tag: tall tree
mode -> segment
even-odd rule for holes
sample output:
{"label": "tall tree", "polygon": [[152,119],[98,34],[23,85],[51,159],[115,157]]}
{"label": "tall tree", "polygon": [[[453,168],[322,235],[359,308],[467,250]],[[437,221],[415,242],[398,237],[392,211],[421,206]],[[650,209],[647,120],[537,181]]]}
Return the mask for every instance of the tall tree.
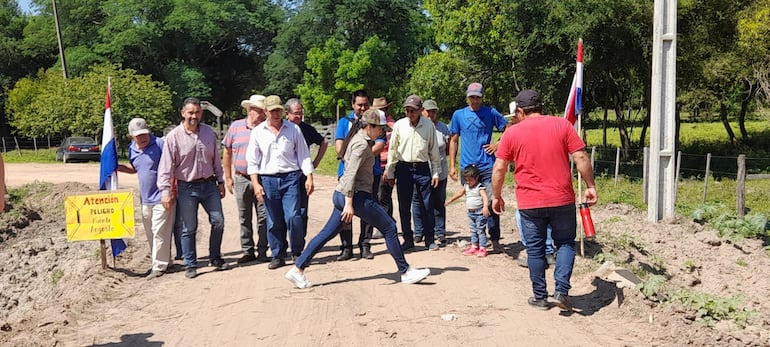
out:
{"label": "tall tree", "polygon": [[383,79],[388,86],[385,91],[396,91],[405,84],[407,70],[430,43],[428,32],[427,20],[417,2],[406,0],[308,0],[291,9],[289,19],[284,25],[275,40],[276,50],[269,58],[265,68],[269,84],[264,92],[285,95],[299,92],[298,85],[307,82],[305,72],[310,69],[306,61],[312,48],[320,49],[326,46],[327,40],[334,39],[345,48],[354,52],[376,35],[382,44],[395,52],[385,70],[394,72]]}
{"label": "tall tree", "polygon": [[[463,77],[481,82],[488,86],[491,95],[484,98],[499,108],[505,108],[521,87],[541,91],[548,112],[560,113],[566,101],[575,67],[575,48],[578,38],[583,37],[585,42],[585,92],[584,109],[586,113],[596,107],[614,108],[621,111],[631,102],[640,98],[649,75],[649,45],[651,33],[652,4],[633,0],[606,1],[548,0],[537,3],[524,1],[482,0],[471,2],[426,0],[425,5],[435,26],[437,43],[443,45],[467,67],[468,74]],[[623,146],[626,151],[631,144],[624,115],[620,111],[618,120]],[[413,71],[413,79],[428,75],[419,71]],[[421,65],[430,71],[430,65]],[[455,92],[461,96],[461,89]]]}
{"label": "tall tree", "polygon": [[[678,30],[682,35],[678,40],[678,87],[681,91],[679,100],[687,110],[696,110],[695,114],[715,112],[726,130],[729,141],[735,145],[739,142],[729,122],[731,116],[746,111],[740,111],[741,107],[749,107],[748,103],[741,105],[746,93],[751,94],[750,86],[746,84],[746,78],[750,75],[748,61],[745,57],[737,55],[738,21],[739,13],[755,0],[708,0],[706,1],[688,1],[680,2],[678,8],[679,15]],[[744,125],[740,125],[743,141],[748,140]]]}

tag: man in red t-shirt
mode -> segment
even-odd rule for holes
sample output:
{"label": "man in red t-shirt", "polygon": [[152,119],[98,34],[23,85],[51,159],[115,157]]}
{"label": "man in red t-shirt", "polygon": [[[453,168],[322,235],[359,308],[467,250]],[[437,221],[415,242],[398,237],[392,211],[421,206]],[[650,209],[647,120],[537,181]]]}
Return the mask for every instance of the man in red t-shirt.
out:
{"label": "man in red t-shirt", "polygon": [[575,197],[569,160],[570,154],[587,186],[583,201],[593,206],[597,200],[593,171],[584,144],[569,121],[560,117],[554,117],[541,114],[543,105],[539,94],[532,90],[523,90],[516,97],[517,108],[514,117],[517,124],[508,128],[503,135],[498,146],[492,177],[492,206],[495,213],[502,214],[505,208],[505,202],[501,195],[506,170],[511,162],[515,163],[516,196],[521,217],[523,235],[527,244],[528,264],[534,295],[527,302],[538,309],[549,309],[545,276],[546,260],[546,235],[548,224],[552,227],[553,244],[557,249],[554,275],[556,286],[553,296],[557,306],[565,310],[572,310],[568,294],[575,255],[576,215]]}

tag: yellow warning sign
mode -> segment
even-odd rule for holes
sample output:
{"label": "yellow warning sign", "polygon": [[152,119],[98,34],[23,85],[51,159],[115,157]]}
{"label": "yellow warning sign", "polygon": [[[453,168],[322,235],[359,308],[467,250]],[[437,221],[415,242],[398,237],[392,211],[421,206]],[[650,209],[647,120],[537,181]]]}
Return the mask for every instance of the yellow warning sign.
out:
{"label": "yellow warning sign", "polygon": [[134,208],[132,191],[104,191],[97,193],[66,196],[64,201],[65,205],[67,236],[67,241],[78,241],[125,238],[133,238],[135,234]]}

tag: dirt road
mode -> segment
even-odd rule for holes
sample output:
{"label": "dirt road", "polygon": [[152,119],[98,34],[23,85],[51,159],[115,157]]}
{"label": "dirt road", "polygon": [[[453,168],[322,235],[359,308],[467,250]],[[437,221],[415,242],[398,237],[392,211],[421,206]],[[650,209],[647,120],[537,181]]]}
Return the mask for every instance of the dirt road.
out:
{"label": "dirt road", "polygon": [[[52,345],[151,346],[166,344],[170,346],[466,346],[556,345],[575,346],[597,345],[606,346],[642,344],[639,326],[631,328],[617,316],[619,308],[606,283],[597,283],[591,273],[575,273],[572,294],[580,314],[564,315],[556,308],[541,312],[528,306],[526,300],[531,291],[527,270],[515,265],[514,258],[521,250],[511,215],[503,217],[503,241],[508,251],[483,258],[462,256],[458,247],[448,246],[437,252],[417,251],[406,254],[411,265],[431,268],[431,277],[417,285],[402,285],[382,239],[374,240],[375,260],[335,261],[339,240],[331,241],[308,268],[307,276],[316,286],[307,290],[296,290],[282,277],[288,267],[268,271],[266,264],[235,265],[235,261],[240,255],[236,202],[229,194],[223,201],[226,226],[222,250],[233,269],[216,273],[208,267],[200,268],[198,278],[189,280],[179,271],[147,282],[141,275],[149,268],[146,241],[140,229],[131,244],[135,257],[117,264],[117,270],[94,270],[97,276],[116,278],[99,291],[104,297],[83,297],[79,312],[57,306],[68,319],[51,337]],[[7,178],[9,187],[40,180],[54,183],[72,181],[96,187],[98,179],[98,163],[7,164]],[[311,198],[308,240],[320,229],[330,212],[334,177],[316,177],[317,189]],[[447,230],[452,241],[468,235],[462,201],[450,206]],[[207,256],[208,224],[201,208],[198,256]],[[136,177],[122,174],[119,179],[122,188],[137,188]],[[10,344],[30,344],[22,332]],[[647,314],[639,311],[637,323],[644,325]],[[459,189],[459,184],[450,181],[450,192]],[[553,288],[552,273],[549,269],[549,290]],[[41,308],[57,304],[39,302]],[[36,336],[34,330],[25,336]],[[93,268],[100,266],[93,260]]]}

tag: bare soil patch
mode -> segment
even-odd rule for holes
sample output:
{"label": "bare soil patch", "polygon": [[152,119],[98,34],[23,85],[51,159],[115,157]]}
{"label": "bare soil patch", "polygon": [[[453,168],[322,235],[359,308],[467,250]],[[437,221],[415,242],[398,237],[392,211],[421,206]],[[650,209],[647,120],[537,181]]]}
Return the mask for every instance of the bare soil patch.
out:
{"label": "bare soil patch", "polygon": [[[577,312],[567,316],[554,308],[548,311],[533,310],[525,302],[531,291],[527,270],[516,265],[514,259],[523,253],[511,210],[503,218],[504,252],[481,258],[463,256],[453,244],[437,252],[417,251],[406,254],[411,265],[431,268],[433,274],[422,285],[399,285],[395,267],[381,240],[375,240],[375,260],[335,261],[339,239],[332,240],[308,269],[307,275],[316,286],[308,290],[296,290],[282,277],[287,268],[269,271],[264,264],[234,265],[240,254],[235,201],[229,194],[224,200],[226,226],[223,253],[234,269],[220,273],[203,266],[197,279],[187,280],[180,271],[147,282],[143,277],[150,265],[144,232],[138,231],[127,252],[119,258],[115,268],[100,270],[97,242],[66,243],[62,200],[67,193],[95,190],[99,164],[56,164],[7,164],[8,186],[16,187],[29,183],[30,198],[0,217],[0,346],[156,345],[207,346],[300,345],[311,346],[385,345],[389,346],[460,345],[527,345],[678,346],[683,345],[770,346],[770,307],[765,298],[770,291],[770,259],[760,240],[726,241],[709,228],[684,219],[649,225],[643,213],[625,205],[606,205],[592,209],[598,235],[596,242],[586,242],[586,258],[577,257],[571,294]],[[720,298],[743,298],[733,306],[748,313],[746,321],[720,320],[708,327],[698,312],[673,298],[684,290],[696,301],[701,293]],[[618,288],[610,277],[595,274],[605,260],[636,273],[662,276],[666,280],[656,292],[668,299],[666,304],[655,303],[634,288]],[[331,177],[317,177],[318,190],[312,195],[309,238],[320,229],[330,213],[330,197],[336,181]],[[449,207],[448,229],[451,241],[466,239],[468,234],[461,201]],[[208,228],[205,213],[200,212],[199,256],[207,256]],[[136,177],[124,174],[120,178],[122,188],[136,188]],[[450,191],[461,187],[450,181]]]}

